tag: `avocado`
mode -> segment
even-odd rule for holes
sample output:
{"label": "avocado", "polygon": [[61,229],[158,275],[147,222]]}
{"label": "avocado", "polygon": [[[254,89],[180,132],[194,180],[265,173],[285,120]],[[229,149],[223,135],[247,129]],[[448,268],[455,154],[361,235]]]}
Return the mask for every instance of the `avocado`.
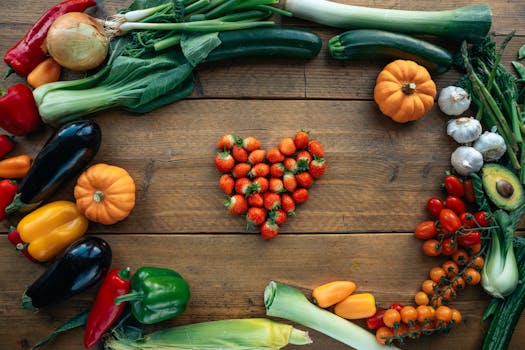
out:
{"label": "avocado", "polygon": [[482,169],[482,180],[484,189],[486,194],[495,205],[500,208],[509,211],[515,210],[524,203],[525,199],[522,186],[517,176],[507,168],[497,164],[485,164]]}

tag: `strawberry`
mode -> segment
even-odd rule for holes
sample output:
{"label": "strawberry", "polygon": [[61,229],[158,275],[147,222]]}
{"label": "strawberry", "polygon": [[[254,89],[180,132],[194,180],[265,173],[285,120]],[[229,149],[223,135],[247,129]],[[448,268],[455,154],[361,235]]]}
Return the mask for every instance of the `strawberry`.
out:
{"label": "strawberry", "polygon": [[279,147],[278,145],[279,150],[282,154],[286,156],[290,156],[294,154],[296,151],[296,147],[293,139],[291,138],[283,138],[279,143]]}
{"label": "strawberry", "polygon": [[270,174],[272,177],[279,178],[283,176],[286,169],[285,168],[283,164],[284,163],[275,163],[270,166]]}
{"label": "strawberry", "polygon": [[246,195],[247,194],[251,184],[252,184],[251,180],[245,177],[241,178],[240,178],[235,181],[235,192],[238,194]]}
{"label": "strawberry", "polygon": [[236,145],[235,144],[232,148],[232,155],[234,159],[238,162],[243,163],[247,161],[248,159],[248,153],[245,149],[240,146]]}
{"label": "strawberry", "polygon": [[237,141],[237,137],[235,135],[231,134],[227,134],[222,136],[217,143],[217,148],[220,150],[231,150],[233,146],[236,142]]}
{"label": "strawberry", "polygon": [[281,202],[280,195],[276,193],[272,192],[265,192],[263,195],[264,203],[264,207],[269,210],[275,210],[281,207]]}
{"label": "strawberry", "polygon": [[224,151],[216,154],[214,161],[216,168],[222,173],[228,173],[234,167],[235,163],[235,161],[229,151]]}
{"label": "strawberry", "polygon": [[297,154],[296,158],[298,169],[298,171],[307,171],[309,168],[310,162],[312,161],[312,157],[310,153],[307,151],[301,151]]}
{"label": "strawberry", "polygon": [[298,132],[297,132],[294,138],[294,143],[297,149],[303,149],[307,147],[309,140],[309,131],[302,130]]}
{"label": "strawberry", "polygon": [[323,158],[324,156],[324,151],[322,145],[317,141],[313,140],[308,142],[308,149],[309,153],[313,156],[317,156]]}
{"label": "strawberry", "polygon": [[295,175],[298,185],[305,188],[310,188],[313,184],[314,180],[312,176],[309,172],[304,171]]}
{"label": "strawberry", "polygon": [[295,202],[293,198],[288,194],[282,194],[281,197],[281,204],[282,208],[286,213],[288,215],[294,215],[295,213]]}
{"label": "strawberry", "polygon": [[220,177],[219,182],[219,186],[222,191],[227,195],[231,195],[233,192],[235,181],[231,176],[227,174],[224,174]]}
{"label": "strawberry", "polygon": [[277,148],[272,148],[268,150],[267,154],[267,158],[270,163],[278,163],[283,161],[285,157],[284,156]]}
{"label": "strawberry", "polygon": [[265,221],[262,225],[260,231],[262,237],[267,240],[271,239],[277,236],[279,231],[279,227],[277,224],[267,221]]}
{"label": "strawberry", "polygon": [[266,155],[266,151],[264,150],[258,149],[249,153],[248,158],[248,163],[252,164],[253,165],[260,163],[262,163],[265,159]]}
{"label": "strawberry", "polygon": [[286,157],[283,163],[285,169],[294,174],[297,173],[298,169],[298,167],[296,159],[291,157]]}
{"label": "strawberry", "polygon": [[260,148],[260,143],[255,137],[249,136],[242,140],[242,146],[247,152],[251,152]]}
{"label": "strawberry", "polygon": [[268,164],[264,163],[255,164],[248,174],[248,176],[252,178],[259,177],[264,177],[268,175],[270,171],[270,167]]}
{"label": "strawberry", "polygon": [[239,178],[246,177],[251,169],[251,166],[247,163],[238,163],[233,167],[232,172],[232,176],[235,178]]}
{"label": "strawberry", "polygon": [[260,193],[253,193],[247,197],[248,205],[251,207],[262,207],[264,206],[264,202],[263,195]]}
{"label": "strawberry", "polygon": [[321,177],[324,173],[326,169],[326,163],[324,158],[322,158],[315,156],[310,165],[309,173],[311,174],[314,179],[317,179]]}
{"label": "strawberry", "polygon": [[269,181],[269,189],[271,192],[278,193],[284,192],[285,190],[282,179],[277,178],[271,178]]}
{"label": "strawberry", "polygon": [[286,172],[283,177],[283,183],[284,187],[287,191],[292,192],[296,189],[297,185],[297,181],[294,174],[290,172]]}
{"label": "strawberry", "polygon": [[267,210],[263,208],[259,207],[250,207],[247,211],[246,220],[247,218],[247,227],[250,231],[251,230],[255,227],[260,225],[266,220],[267,214]]}
{"label": "strawberry", "polygon": [[251,193],[255,192],[259,193],[263,193],[267,191],[269,187],[269,180],[265,177],[259,177],[255,178],[252,184],[252,186]]}
{"label": "strawberry", "polygon": [[226,200],[224,204],[229,210],[231,214],[238,214],[238,215],[246,213],[248,209],[247,201],[246,200],[243,196],[239,194],[235,194]]}
{"label": "strawberry", "polygon": [[287,219],[287,215],[285,211],[281,209],[280,209],[270,212],[269,219],[269,221],[271,221],[278,225],[281,225],[285,223]]}
{"label": "strawberry", "polygon": [[297,202],[298,204],[306,202],[308,200],[309,196],[308,190],[305,188],[298,188],[292,193],[292,197],[296,204]]}

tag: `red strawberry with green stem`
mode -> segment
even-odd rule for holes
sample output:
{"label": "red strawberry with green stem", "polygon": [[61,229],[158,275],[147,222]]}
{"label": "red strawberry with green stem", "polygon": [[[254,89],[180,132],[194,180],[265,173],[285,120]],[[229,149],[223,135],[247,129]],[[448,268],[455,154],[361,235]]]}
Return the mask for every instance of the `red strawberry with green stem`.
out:
{"label": "red strawberry with green stem", "polygon": [[285,172],[286,168],[284,167],[283,163],[275,163],[270,166],[270,175],[275,178],[279,178],[283,176]]}
{"label": "red strawberry with green stem", "polygon": [[285,191],[284,185],[282,180],[278,178],[271,178],[269,181],[269,190],[272,192],[277,193],[281,193]]}
{"label": "red strawberry with green stem", "polygon": [[308,200],[309,196],[309,193],[307,189],[305,188],[298,188],[292,193],[292,197],[295,202],[299,204],[304,203]]}
{"label": "red strawberry with green stem", "polygon": [[288,137],[289,138],[284,138],[279,142],[279,146],[278,147],[280,152],[285,156],[289,156],[293,155],[296,151],[296,147],[293,139]]}
{"label": "red strawberry with green stem", "polygon": [[247,177],[248,174],[251,169],[251,165],[247,163],[237,163],[233,168],[231,172],[232,172],[232,176],[235,178]]}
{"label": "red strawberry with green stem", "polygon": [[298,184],[294,174],[290,172],[286,172],[283,177],[283,185],[285,189],[289,192],[293,192],[297,187]]}
{"label": "red strawberry with green stem", "polygon": [[242,140],[242,141],[240,145],[241,146],[248,152],[251,152],[260,148],[261,144],[260,143],[256,138],[252,136],[249,136]]}
{"label": "red strawberry with green stem", "polygon": [[264,206],[264,202],[263,195],[260,193],[254,193],[250,195],[247,198],[248,205],[251,207],[262,207]]}
{"label": "red strawberry with green stem", "polygon": [[247,222],[247,227],[249,230],[253,230],[256,226],[259,226],[266,220],[267,216],[267,211],[265,208],[257,207],[250,207],[247,212],[246,216]]}
{"label": "red strawberry with green stem", "polygon": [[298,169],[298,172],[306,171],[309,169],[309,165],[312,160],[312,158],[311,154],[307,151],[300,151],[296,156],[297,165]]}
{"label": "red strawberry with green stem", "polygon": [[323,158],[324,156],[324,150],[322,146],[318,141],[313,140],[308,142],[308,152],[313,156],[317,156]]}
{"label": "red strawberry with green stem", "polygon": [[298,132],[297,132],[294,138],[294,142],[297,149],[303,149],[307,147],[309,140],[309,131],[302,130]]}
{"label": "red strawberry with green stem", "polygon": [[326,164],[325,159],[317,156],[314,156],[314,158],[310,164],[309,172],[315,180],[321,177],[324,173],[326,169]]}
{"label": "red strawberry with green stem", "polygon": [[240,215],[246,213],[248,209],[248,205],[246,200],[245,197],[239,194],[235,194],[226,200],[224,204],[232,214]]}
{"label": "red strawberry with green stem", "polygon": [[235,164],[235,161],[229,151],[224,151],[216,154],[214,161],[216,168],[222,173],[227,173],[231,171]]}
{"label": "red strawberry with green stem", "polygon": [[272,192],[265,192],[263,195],[264,203],[264,207],[269,210],[275,210],[281,207],[281,199],[279,194]]}
{"label": "red strawberry with green stem", "polygon": [[248,194],[249,196],[249,189],[252,184],[251,180],[245,177],[241,178],[240,178],[235,181],[235,192],[238,194],[246,195]]}
{"label": "red strawberry with green stem", "polygon": [[231,176],[227,174],[224,174],[220,177],[219,182],[219,186],[222,191],[227,195],[231,195],[233,192],[235,181]]}
{"label": "red strawberry with green stem", "polygon": [[237,141],[237,137],[235,135],[231,134],[227,134],[222,136],[217,143],[217,148],[220,150],[231,150],[233,146]]}
{"label": "red strawberry with green stem", "polygon": [[305,171],[295,175],[297,182],[300,187],[309,188],[313,185],[314,181],[313,177],[309,172]]}
{"label": "red strawberry with green stem", "polygon": [[294,199],[288,194],[282,194],[281,197],[281,206],[283,211],[288,215],[295,215],[295,207],[296,207]]}
{"label": "red strawberry with green stem", "polygon": [[279,227],[278,225],[274,223],[269,221],[265,221],[262,225],[260,231],[261,236],[265,239],[268,240],[273,238],[277,236],[279,232]]}

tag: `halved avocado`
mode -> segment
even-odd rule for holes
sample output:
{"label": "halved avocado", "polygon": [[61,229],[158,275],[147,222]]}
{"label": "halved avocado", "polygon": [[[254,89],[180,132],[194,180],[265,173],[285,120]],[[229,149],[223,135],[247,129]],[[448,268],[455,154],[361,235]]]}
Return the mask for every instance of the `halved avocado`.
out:
{"label": "halved avocado", "polygon": [[514,210],[524,203],[525,198],[522,186],[517,176],[508,169],[498,164],[485,164],[482,169],[482,180],[486,195],[498,207],[505,210],[510,211]]}

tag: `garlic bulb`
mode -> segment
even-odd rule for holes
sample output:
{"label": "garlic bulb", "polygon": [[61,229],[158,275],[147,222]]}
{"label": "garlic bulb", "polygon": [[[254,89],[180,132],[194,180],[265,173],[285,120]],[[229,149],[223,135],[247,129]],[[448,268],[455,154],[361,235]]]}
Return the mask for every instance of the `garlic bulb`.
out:
{"label": "garlic bulb", "polygon": [[494,132],[485,131],[476,141],[473,146],[474,148],[482,154],[485,161],[496,161],[500,159],[505,153],[507,148],[504,140],[502,136]]}
{"label": "garlic bulb", "polygon": [[482,168],[483,164],[483,157],[481,153],[474,148],[469,146],[460,146],[452,153],[451,158],[451,163],[454,168],[458,174],[465,176],[472,172],[478,172]]}
{"label": "garlic bulb", "polygon": [[470,95],[463,89],[459,87],[455,86],[449,86],[441,90],[438,100],[438,104],[442,112],[448,115],[453,116],[457,116],[462,114],[469,108],[471,101]]}
{"label": "garlic bulb", "polygon": [[447,134],[453,138],[457,143],[463,144],[472,142],[479,138],[482,132],[482,128],[481,124],[477,119],[470,117],[460,117],[462,118],[453,119],[448,122],[447,127]]}

